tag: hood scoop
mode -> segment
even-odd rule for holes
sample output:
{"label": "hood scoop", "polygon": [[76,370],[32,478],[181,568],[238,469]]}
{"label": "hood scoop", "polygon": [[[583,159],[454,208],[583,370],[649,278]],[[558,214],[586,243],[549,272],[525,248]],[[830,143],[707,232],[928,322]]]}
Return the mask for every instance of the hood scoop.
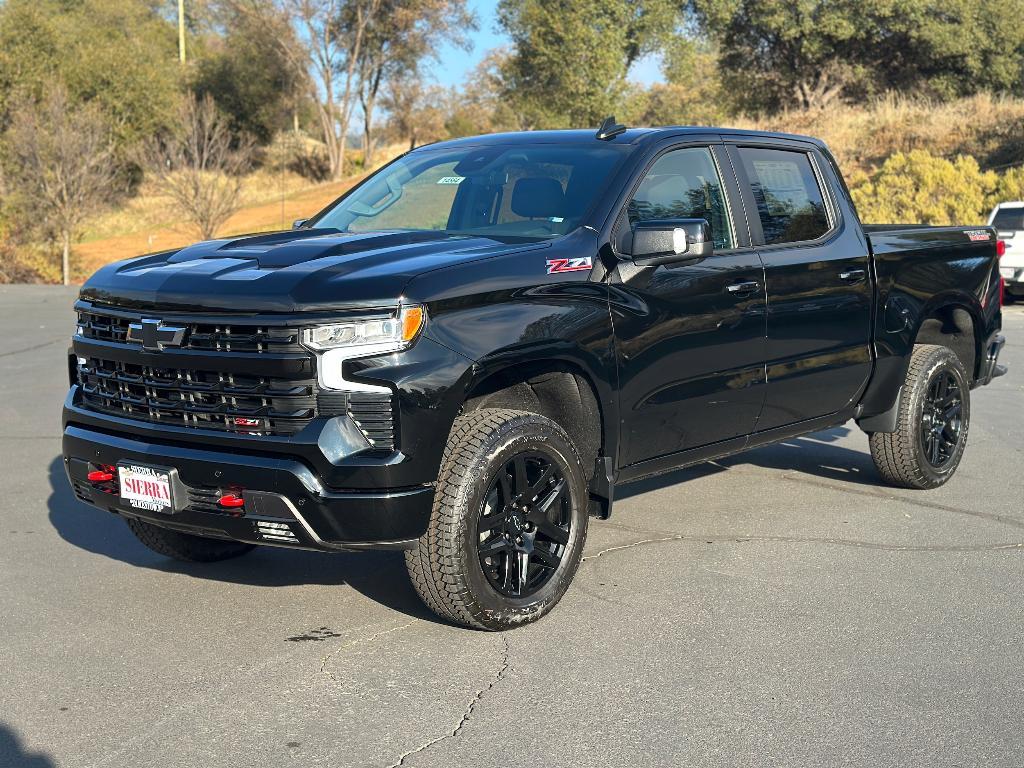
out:
{"label": "hood scoop", "polygon": [[439,232],[379,232],[356,234],[342,233],[336,230],[297,230],[206,242],[187,247],[167,259],[168,264],[187,263],[202,259],[217,260],[254,260],[259,269],[280,269],[327,257],[346,256],[440,240],[447,236]]}

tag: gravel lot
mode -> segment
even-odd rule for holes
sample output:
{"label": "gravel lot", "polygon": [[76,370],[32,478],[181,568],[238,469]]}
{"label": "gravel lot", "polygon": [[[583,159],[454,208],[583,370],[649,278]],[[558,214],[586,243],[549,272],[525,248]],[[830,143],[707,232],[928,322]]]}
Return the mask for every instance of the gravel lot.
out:
{"label": "gravel lot", "polygon": [[1004,311],[1010,375],[975,393],[969,448],[956,479],[936,492],[900,491],[880,485],[867,451],[867,438],[852,424],[622,489],[612,521],[593,521],[585,561],[562,606],[540,623],[499,636],[459,629],[437,622],[416,600],[398,553],[322,554],[263,549],[230,563],[185,567],[143,549],[120,520],[76,502],[67,486],[60,461],[59,410],[66,389],[64,353],[72,326],[72,292],[55,287],[0,288],[0,446],[6,492],[0,499],[0,767],[345,766],[688,766],[785,765],[1018,766],[1024,764],[1024,677],[1021,632],[1024,621],[1024,309]]}

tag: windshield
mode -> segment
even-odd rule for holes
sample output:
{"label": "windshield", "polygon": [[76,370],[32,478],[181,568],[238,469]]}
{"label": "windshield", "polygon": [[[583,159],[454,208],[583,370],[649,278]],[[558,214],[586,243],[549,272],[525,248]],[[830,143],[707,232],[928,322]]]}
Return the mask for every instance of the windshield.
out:
{"label": "windshield", "polygon": [[1024,207],[1007,207],[998,209],[992,223],[993,226],[1000,230],[1024,230]]}
{"label": "windshield", "polygon": [[405,156],[380,171],[310,223],[313,227],[355,232],[379,230],[432,230],[458,235],[539,239],[550,238],[570,232],[580,224],[615,167],[624,156],[627,148],[612,146],[533,145],[501,146],[424,150]]}

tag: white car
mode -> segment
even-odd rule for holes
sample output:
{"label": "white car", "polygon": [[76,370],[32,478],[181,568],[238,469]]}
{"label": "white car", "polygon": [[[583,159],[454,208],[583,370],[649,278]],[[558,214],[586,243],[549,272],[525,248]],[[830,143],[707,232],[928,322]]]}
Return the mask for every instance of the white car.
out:
{"label": "white car", "polygon": [[1000,271],[1005,283],[1006,298],[1024,299],[1024,201],[999,203],[993,210],[988,223],[997,229],[999,238],[1005,242],[1005,252],[1000,262]]}

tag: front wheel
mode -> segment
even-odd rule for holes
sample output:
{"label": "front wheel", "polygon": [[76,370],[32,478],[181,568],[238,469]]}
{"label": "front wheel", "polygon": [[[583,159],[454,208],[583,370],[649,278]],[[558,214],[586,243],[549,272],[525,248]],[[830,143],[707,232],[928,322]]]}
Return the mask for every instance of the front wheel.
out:
{"label": "front wheel", "polygon": [[896,431],[892,433],[873,433],[870,437],[870,451],[876,467],[886,481],[895,486],[918,489],[935,488],[947,482],[957,469],[966,446],[970,416],[970,388],[968,376],[957,355],[948,348],[935,345],[916,345],[913,351],[903,387]]}
{"label": "front wheel", "polygon": [[430,525],[413,550],[406,552],[406,563],[413,584],[423,601],[440,616],[475,629],[503,630],[541,618],[562,598],[580,563],[587,530],[588,500],[586,477],[572,442],[558,424],[538,414],[502,409],[480,409],[457,419],[450,435],[438,480]]}

